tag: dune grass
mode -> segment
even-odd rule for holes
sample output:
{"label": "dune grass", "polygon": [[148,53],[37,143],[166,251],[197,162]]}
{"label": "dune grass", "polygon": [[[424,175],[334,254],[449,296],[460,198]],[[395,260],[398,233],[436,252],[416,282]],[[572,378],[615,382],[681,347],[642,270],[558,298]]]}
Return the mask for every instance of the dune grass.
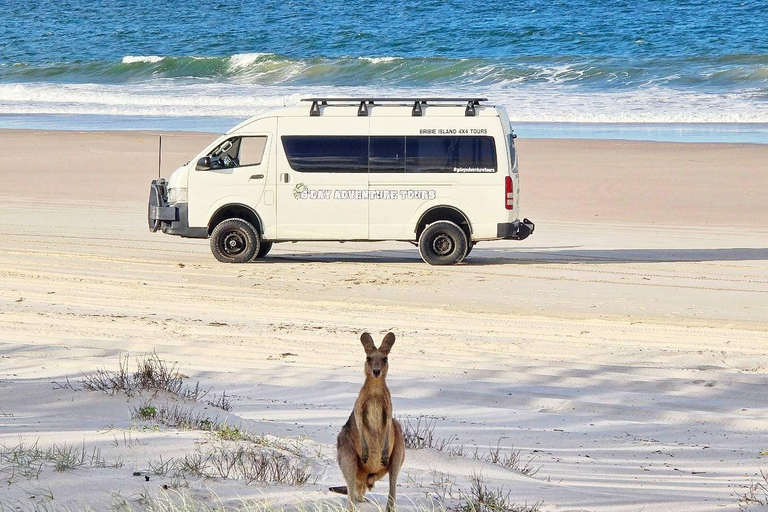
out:
{"label": "dune grass", "polygon": [[38,440],[30,444],[20,440],[18,444],[9,446],[4,444],[0,444],[0,473],[6,482],[13,483],[19,478],[28,479],[37,479],[46,467],[50,467],[56,471],[61,472],[79,468],[121,468],[123,464],[121,457],[110,463],[103,457],[99,448],[95,446],[91,451],[86,448],[85,442],[81,445],[75,445],[64,443],[55,443],[50,446],[42,447]]}
{"label": "dune grass", "polygon": [[[348,512],[346,499],[339,498],[327,501],[303,501],[298,499],[292,503],[276,505],[267,500],[242,500],[238,503],[225,505],[217,497],[208,502],[204,502],[183,491],[160,491],[154,497],[146,496],[142,497],[142,508],[135,508],[125,500],[122,504],[126,507],[118,509],[128,512],[140,511],[153,512],[273,512],[289,510],[297,512]],[[441,502],[434,502],[430,504],[400,504],[397,509],[401,512],[541,512],[540,504],[528,505],[517,505],[509,501],[508,497],[497,490],[489,490],[480,482],[469,495],[469,499],[458,504],[449,506]],[[365,510],[371,512],[385,512],[385,504],[368,499],[365,505]]]}
{"label": "dune grass", "polygon": [[207,404],[225,411],[233,410],[233,400],[224,392],[220,395],[213,394],[208,397],[211,390],[201,388],[199,381],[193,387],[184,383],[186,376],[179,371],[178,363],[169,363],[161,359],[155,352],[139,357],[136,361],[136,370],[131,372],[129,368],[129,354],[120,357],[117,370],[98,369],[92,374],[83,373],[82,384],[85,390],[98,391],[111,395],[122,393],[130,397],[136,396],[144,392],[152,392],[163,391],[182,398],[195,401],[202,401]]}
{"label": "dune grass", "polygon": [[757,480],[753,480],[750,484],[746,486],[743,492],[736,492],[737,502],[740,510],[764,510],[768,509],[768,470],[760,469],[760,476]]}
{"label": "dune grass", "polygon": [[482,451],[477,446],[472,450],[461,444],[456,444],[454,437],[442,438],[436,435],[437,419],[423,415],[415,417],[403,416],[398,418],[402,427],[405,444],[407,449],[434,449],[445,453],[451,456],[468,457],[485,462],[505,467],[526,476],[534,476],[542,467],[533,465],[534,457],[526,460],[522,457],[521,450],[512,448],[506,449],[501,446],[501,440],[494,446],[489,446],[488,451]]}

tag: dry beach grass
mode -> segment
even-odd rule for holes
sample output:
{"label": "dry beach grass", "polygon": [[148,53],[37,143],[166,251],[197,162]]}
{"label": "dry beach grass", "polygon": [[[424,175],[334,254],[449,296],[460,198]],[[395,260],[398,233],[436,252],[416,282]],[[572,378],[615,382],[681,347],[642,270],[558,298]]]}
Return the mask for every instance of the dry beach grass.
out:
{"label": "dry beach grass", "polygon": [[[388,378],[396,415],[431,422],[433,446],[408,449],[397,495],[401,506],[460,508],[481,491],[487,499],[508,499],[507,505],[545,510],[736,510],[759,501],[768,440],[768,354],[768,210],[762,207],[768,146],[520,140],[524,214],[537,222],[537,233],[527,241],[479,244],[465,264],[450,268],[427,267],[408,244],[278,244],[266,262],[239,266],[217,264],[204,242],[149,234],[145,225],[147,184],[156,173],[156,138],[147,134],[6,131],[0,137],[2,153],[23,155],[0,169],[0,452],[20,454],[18,447],[36,447],[30,456],[0,461],[0,504],[31,510],[121,509],[177,510],[167,501],[177,498],[208,506],[331,507],[344,504],[325,490],[342,482],[335,458],[335,440],[363,380],[358,341],[361,330],[399,335]],[[138,359],[154,354],[170,368],[169,376],[209,394],[197,399],[162,388],[110,393],[84,390],[81,379],[116,370],[126,354],[130,374]],[[242,477],[248,454],[257,469],[267,453],[309,473],[302,486]],[[193,157],[211,134],[174,134],[164,139],[164,173]],[[58,472],[54,454],[64,452],[84,461]],[[371,497],[383,506],[386,492],[380,485]],[[229,411],[216,406],[223,395]]]}

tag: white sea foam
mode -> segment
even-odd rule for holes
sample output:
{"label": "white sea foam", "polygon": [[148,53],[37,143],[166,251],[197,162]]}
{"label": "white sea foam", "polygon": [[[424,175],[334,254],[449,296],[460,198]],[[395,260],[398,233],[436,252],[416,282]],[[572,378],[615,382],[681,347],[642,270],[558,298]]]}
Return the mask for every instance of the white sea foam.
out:
{"label": "white sea foam", "polygon": [[392,62],[400,60],[405,60],[401,57],[384,56],[386,57],[358,57],[358,60],[361,60],[369,62],[373,64],[386,63]]}
{"label": "white sea foam", "polygon": [[578,82],[590,70],[581,68],[568,64],[556,66],[529,66],[535,71],[532,77],[520,77],[519,82],[524,82],[532,78],[542,80],[552,84],[560,84],[568,82]]}
{"label": "white sea foam", "polygon": [[[245,117],[258,114],[273,108],[296,104],[302,96],[321,95],[368,95],[413,96],[414,90],[406,88],[342,88],[274,85],[268,86],[240,83],[182,83],[170,79],[148,83],[124,85],[80,84],[0,84],[0,112],[11,114],[91,114],[137,116],[202,116]],[[652,86],[630,91],[588,92],[573,86],[550,84],[507,85],[484,87],[482,93],[498,104],[505,105],[513,122],[631,123],[768,123],[768,101],[748,94],[721,95],[680,91],[660,86]],[[476,86],[459,90],[446,88],[419,90],[420,94],[439,96],[479,93]]]}
{"label": "white sea foam", "polygon": [[139,63],[156,63],[161,61],[165,58],[161,56],[125,56],[121,59],[123,64]]}

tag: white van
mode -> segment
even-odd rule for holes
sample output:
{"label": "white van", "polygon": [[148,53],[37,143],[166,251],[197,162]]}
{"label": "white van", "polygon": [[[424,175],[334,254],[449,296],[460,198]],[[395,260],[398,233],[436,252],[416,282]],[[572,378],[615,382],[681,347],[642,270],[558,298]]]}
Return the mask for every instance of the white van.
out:
{"label": "white van", "polygon": [[273,243],[291,241],[405,241],[417,244],[422,258],[429,264],[454,264],[463,261],[477,242],[504,239],[522,240],[533,232],[535,224],[519,216],[519,180],[513,133],[504,107],[483,105],[484,98],[308,98],[309,106],[286,108],[248,119],[214,141],[193,160],[174,171],[167,182],[162,178],[151,182],[148,218],[150,230],[192,238],[209,238],[213,254],[221,262],[243,263],[266,256]]}

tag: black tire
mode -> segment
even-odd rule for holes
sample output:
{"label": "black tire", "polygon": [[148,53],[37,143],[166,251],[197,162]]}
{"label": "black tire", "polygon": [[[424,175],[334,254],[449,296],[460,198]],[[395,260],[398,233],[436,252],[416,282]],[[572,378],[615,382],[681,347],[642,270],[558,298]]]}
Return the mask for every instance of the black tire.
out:
{"label": "black tire", "polygon": [[239,218],[230,218],[219,223],[211,233],[210,242],[212,253],[218,261],[226,263],[245,263],[251,261],[261,248],[261,238],[257,231],[251,223]]}
{"label": "black tire", "polygon": [[427,226],[423,231],[419,239],[419,252],[423,260],[430,265],[450,265],[458,263],[463,260],[467,253],[468,247],[468,241],[466,233],[456,224],[450,221],[437,221]]}
{"label": "black tire", "polygon": [[465,259],[472,251],[472,250],[476,244],[476,242],[472,242],[468,244],[467,251],[465,255]]}
{"label": "black tire", "polygon": [[262,240],[260,244],[260,248],[254,257],[253,260],[263,259],[270,251],[273,245],[273,242],[264,241]]}

